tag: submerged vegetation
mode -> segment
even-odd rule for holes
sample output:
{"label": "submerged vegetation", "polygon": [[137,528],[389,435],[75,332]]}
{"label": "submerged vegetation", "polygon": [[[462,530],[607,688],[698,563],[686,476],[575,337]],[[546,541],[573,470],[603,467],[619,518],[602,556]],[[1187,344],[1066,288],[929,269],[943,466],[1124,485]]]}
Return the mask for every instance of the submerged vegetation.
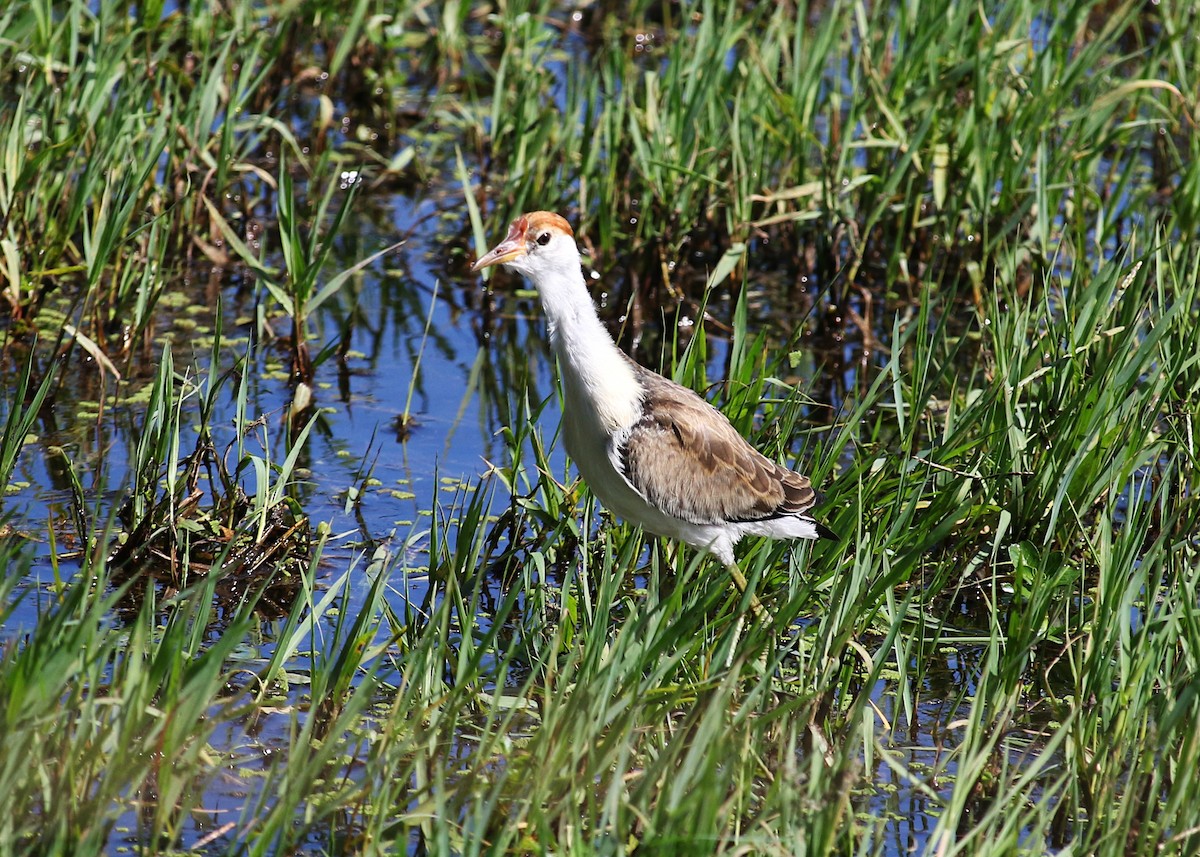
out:
{"label": "submerged vegetation", "polygon": [[[0,629],[0,851],[7,853],[641,853],[1194,855],[1200,848],[1200,479],[1196,434],[1200,402],[1200,44],[1186,4],[605,3],[144,3],[28,2],[0,10],[0,477]],[[510,278],[484,294],[466,265],[518,210],[563,211],[600,274],[598,296],[624,345],[710,397],[768,456],[802,466],[825,491],[823,517],[842,541],[805,547],[749,542],[740,560],[771,618],[757,622],[718,564],[606,519],[555,457],[554,394],[536,390],[539,355]],[[349,404],[357,341],[379,342],[389,324],[415,357],[445,345],[427,293],[472,316],[483,349],[463,374],[503,452],[471,484],[439,484],[408,531],[382,512],[375,466],[388,447],[339,448],[333,415]],[[416,372],[382,392],[411,433]],[[317,440],[355,462],[335,484]],[[327,526],[333,494],[355,522],[340,535]],[[372,292],[399,281],[397,304],[382,307]],[[31,514],[37,477],[56,497]]]}

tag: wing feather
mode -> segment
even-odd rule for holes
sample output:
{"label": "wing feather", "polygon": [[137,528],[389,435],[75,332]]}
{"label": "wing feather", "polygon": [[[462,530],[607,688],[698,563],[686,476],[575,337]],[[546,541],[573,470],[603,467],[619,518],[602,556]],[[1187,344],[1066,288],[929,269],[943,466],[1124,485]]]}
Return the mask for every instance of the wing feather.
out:
{"label": "wing feather", "polygon": [[652,504],[673,516],[698,525],[757,521],[804,513],[815,505],[817,498],[808,478],[775,464],[752,447],[717,410],[691,391],[639,366],[638,379],[646,391],[640,420],[631,428],[617,452],[622,472],[631,485]]}

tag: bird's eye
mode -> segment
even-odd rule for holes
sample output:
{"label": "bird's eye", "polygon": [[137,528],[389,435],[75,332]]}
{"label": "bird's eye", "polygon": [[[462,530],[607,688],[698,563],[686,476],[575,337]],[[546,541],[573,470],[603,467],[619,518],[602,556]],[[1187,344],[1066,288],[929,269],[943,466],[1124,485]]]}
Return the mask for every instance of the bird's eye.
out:
{"label": "bird's eye", "polygon": [[547,231],[542,233],[538,236],[536,240],[539,245],[544,246],[548,244],[551,238],[551,234]]}

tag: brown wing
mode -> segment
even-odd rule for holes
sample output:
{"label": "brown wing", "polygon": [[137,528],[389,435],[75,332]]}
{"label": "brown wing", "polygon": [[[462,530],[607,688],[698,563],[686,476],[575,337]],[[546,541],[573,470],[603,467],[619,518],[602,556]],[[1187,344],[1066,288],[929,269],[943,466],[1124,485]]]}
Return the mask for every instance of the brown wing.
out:
{"label": "brown wing", "polygon": [[638,379],[648,391],[643,403],[644,413],[618,452],[623,471],[632,486],[652,504],[671,515],[698,525],[737,521],[752,521],[803,513],[814,506],[817,497],[807,478],[776,464],[755,450],[732,426],[722,414],[691,391],[638,366]]}

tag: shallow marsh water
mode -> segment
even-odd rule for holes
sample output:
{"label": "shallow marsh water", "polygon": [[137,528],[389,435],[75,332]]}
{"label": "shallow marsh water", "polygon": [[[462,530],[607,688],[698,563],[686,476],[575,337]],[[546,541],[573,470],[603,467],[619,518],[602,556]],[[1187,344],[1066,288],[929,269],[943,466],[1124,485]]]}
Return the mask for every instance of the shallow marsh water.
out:
{"label": "shallow marsh water", "polygon": [[[1188,854],[1187,794],[1198,758],[1180,725],[1195,719],[1195,254],[1150,235],[1144,210],[1162,223],[1162,235],[1188,236],[1196,219],[1189,41],[1156,14],[1010,6],[981,23],[947,5],[936,27],[907,7],[642,7],[634,24],[604,4],[480,11],[418,3],[349,23],[352,39],[272,48],[279,75],[254,100],[296,145],[282,144],[246,110],[248,132],[212,162],[240,165],[207,216],[192,146],[151,148],[144,184],[164,219],[192,202],[149,336],[122,366],[119,385],[87,356],[83,336],[38,352],[39,372],[61,373],[50,404],[39,413],[0,510],[32,560],[1,630],[4,653],[27,646],[30,630],[63,593],[92,535],[115,519],[162,345],[169,339],[182,392],[204,375],[215,325],[222,325],[221,370],[231,370],[210,420],[214,443],[227,456],[237,441],[235,381],[245,380],[249,446],[263,441],[276,465],[284,448],[292,394],[289,322],[264,286],[274,275],[232,261],[229,238],[282,233],[283,155],[305,187],[308,215],[325,187],[370,183],[338,230],[325,273],[341,272],[397,240],[308,319],[310,354],[332,347],[313,377],[317,417],[296,467],[292,498],[326,537],[313,594],[347,592],[334,609],[320,610],[310,659],[301,653],[264,678],[272,651],[289,651],[288,601],[263,613],[240,639],[228,641],[229,604],[199,618],[204,652],[235,642],[225,657],[230,676],[273,683],[266,695],[232,718],[214,691],[209,744],[216,761],[194,774],[204,790],[192,807],[177,845],[234,854],[320,740],[293,742],[359,686],[375,695],[342,726],[346,756],[302,779],[273,830],[324,812],[294,851],[343,853],[397,828],[407,837],[395,851],[481,851],[497,833],[511,853],[581,842],[580,819],[595,826],[583,848],[637,849],[638,836],[659,830],[669,848],[768,844],[827,828],[819,853],[942,851],[962,836],[977,855],[1029,838],[1036,854],[1079,838],[1113,805],[1131,854]],[[745,362],[728,387],[706,388],[780,461],[823,468],[837,499],[826,511],[846,536],[845,550],[771,554],[772,585],[785,593],[784,631],[764,645],[778,671],[762,676],[737,660],[752,636],[717,598],[699,592],[718,570],[685,568],[582,512],[554,434],[559,415],[535,298],[502,274],[487,287],[465,272],[484,231],[468,203],[483,204],[490,233],[501,207],[563,207],[604,265],[594,292],[622,344],[660,369],[680,358],[686,377],[702,388],[760,344],[763,363]],[[447,612],[445,638],[431,637],[428,691],[411,710],[388,707],[405,699],[407,645],[437,623],[409,619],[450,593],[428,571],[430,542],[454,550],[457,521],[479,485],[492,493],[488,514],[529,509],[517,562],[443,564],[484,582],[476,614]],[[75,235],[45,243],[66,260],[49,270],[27,259],[0,382],[7,395],[22,365],[28,332],[19,316],[28,311],[43,335],[85,311],[69,297],[83,266],[98,290],[145,269],[135,222],[118,246],[129,254],[72,267]],[[205,56],[203,4],[169,9],[145,26],[160,66],[174,72],[181,32],[198,50],[179,68],[225,93],[253,59]],[[384,567],[386,616],[370,663],[328,673],[354,677],[329,706],[307,690],[365,610]],[[171,814],[155,793],[155,770],[132,765],[128,808],[106,846],[155,851],[143,834]],[[606,545],[632,546],[605,609],[588,615],[605,582],[587,579]],[[54,153],[37,148],[37,121],[14,123],[4,167]],[[545,493],[522,507],[500,484],[514,455],[513,432],[523,468],[513,481]],[[89,331],[115,348],[128,303],[100,311]],[[87,68],[111,73],[115,98],[138,83],[125,54]],[[704,299],[707,337],[700,373],[685,347]],[[35,19],[87,31],[106,5],[72,6],[74,18]],[[369,786],[323,807],[329,773]],[[17,222],[29,235],[57,237],[34,204]],[[715,804],[676,802],[689,771]],[[522,777],[553,784],[521,815]],[[772,365],[785,382],[760,390],[747,366]],[[196,394],[184,402],[182,452],[191,448]],[[715,289],[708,278],[735,257],[750,261]],[[1096,764],[1115,730],[1125,730],[1117,762]],[[588,761],[577,734],[618,750]],[[26,80],[68,87],[51,63]],[[586,672],[609,658],[629,657],[627,672]],[[193,134],[206,135],[221,121],[200,108]],[[38,242],[7,240],[5,261]],[[107,21],[110,32],[139,19],[131,11]],[[120,693],[92,673],[90,691]],[[748,560],[762,563],[769,549],[747,545]]]}
{"label": "shallow marsh water", "polygon": [[[395,212],[395,227],[410,234],[408,244],[372,265],[356,288],[357,314],[346,362],[326,361],[315,377],[318,426],[301,460],[300,496],[313,522],[326,524],[331,536],[322,554],[322,578],[326,584],[350,571],[348,611],[359,606],[369,584],[368,566],[375,546],[403,554],[387,590],[397,614],[424,599],[430,516],[449,514],[495,463],[502,465],[510,450],[497,434],[503,429],[493,395],[526,395],[544,403],[540,424],[546,439],[555,436],[559,413],[544,335],[535,300],[510,277],[491,298],[509,320],[488,330],[482,312],[484,285],[476,280],[450,282],[430,264],[445,236],[413,226],[407,198],[398,198],[382,207]],[[118,388],[131,402],[111,395],[99,417],[94,400],[72,401],[71,395],[95,394],[95,378],[66,385],[49,408],[52,414],[26,446],[4,506],[11,527],[40,541],[33,565],[13,594],[19,601],[3,631],[7,639],[33,626],[55,588],[55,574],[70,574],[73,561],[52,561],[50,544],[36,536],[48,522],[69,539],[73,513],[71,488],[55,476],[50,449],[64,447],[95,505],[88,510],[99,522],[114,514],[123,493],[104,486],[128,484],[127,465],[140,423],[138,388],[149,379],[126,379]],[[289,720],[283,715],[225,724],[214,737],[215,749],[239,757],[238,766],[209,782],[184,848],[238,817],[247,799],[247,771],[269,768],[286,749]],[[877,762],[878,793],[862,795],[861,811],[890,820],[884,837],[899,854],[922,841],[933,825],[923,819],[923,798],[910,782],[894,781],[894,768]],[[251,413],[262,414],[270,443],[282,444],[291,387],[279,355],[267,347],[250,351]],[[954,714],[953,686],[969,676],[968,669],[925,691],[905,749],[897,748],[906,766],[918,771]],[[211,309],[200,304],[181,308],[165,331],[181,373],[202,375],[209,353]],[[253,303],[237,286],[220,286],[226,321],[225,344],[233,351],[243,348]],[[834,340],[824,358],[814,354],[813,364],[832,363],[836,377],[823,382],[826,389],[854,390],[861,344]],[[284,619],[264,615],[257,632],[238,647],[238,656],[251,669],[269,659]],[[358,224],[357,252],[368,253],[391,242],[373,217]],[[226,412],[213,415],[217,444],[231,443],[235,401],[225,395]],[[729,344],[718,335],[724,321],[717,316],[718,334],[709,338],[711,377],[720,377]],[[331,309],[315,320],[315,330],[335,332],[346,323],[345,315]],[[567,462],[557,444],[548,453],[555,472],[567,477]],[[136,844],[137,814],[133,810],[117,828]],[[301,681],[281,704],[304,704],[305,686]],[[287,666],[300,677],[310,666],[300,657]],[[885,709],[891,705],[882,682],[874,696]],[[505,388],[514,370],[525,391]],[[411,385],[411,422],[401,425]],[[491,349],[518,365],[499,366]],[[208,633],[223,634],[219,618]],[[347,492],[361,488],[352,505]],[[362,488],[366,469],[373,479]]]}

